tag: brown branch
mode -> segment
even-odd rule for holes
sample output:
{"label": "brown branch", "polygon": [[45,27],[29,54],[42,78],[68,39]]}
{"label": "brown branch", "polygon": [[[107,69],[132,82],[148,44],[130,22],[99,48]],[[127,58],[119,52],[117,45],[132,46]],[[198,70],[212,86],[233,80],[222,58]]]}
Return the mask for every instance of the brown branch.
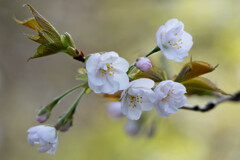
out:
{"label": "brown branch", "polygon": [[181,109],[191,110],[194,111],[205,112],[209,111],[213,109],[219,104],[227,101],[236,102],[240,102],[240,91],[235,94],[234,95],[221,97],[215,100],[210,101],[205,105],[204,106],[194,105],[195,106],[186,105],[180,108]]}

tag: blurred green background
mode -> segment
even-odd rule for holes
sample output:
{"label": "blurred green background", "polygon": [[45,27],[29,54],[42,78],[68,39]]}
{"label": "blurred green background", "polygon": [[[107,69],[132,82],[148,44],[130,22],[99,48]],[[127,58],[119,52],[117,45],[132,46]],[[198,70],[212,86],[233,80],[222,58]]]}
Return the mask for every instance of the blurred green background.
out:
{"label": "blurred green background", "polygon": [[[124,132],[125,117],[117,122],[109,118],[106,112],[106,102],[101,95],[92,94],[84,97],[81,101],[74,118],[74,126],[68,132],[59,134],[59,145],[55,156],[38,153],[34,147],[29,146],[26,139],[27,135],[27,129],[38,124],[35,119],[35,115],[39,107],[48,103],[54,98],[66,90],[79,83],[75,78],[78,68],[83,65],[64,54],[60,54],[27,62],[26,60],[35,53],[37,45],[25,37],[25,33],[32,33],[31,31],[15,23],[12,18],[14,15],[21,20],[29,18],[31,14],[27,8],[22,8],[23,4],[30,3],[62,33],[67,32],[71,33],[78,47],[86,54],[102,51],[115,51],[132,63],[138,56],[142,56],[156,46],[155,34],[159,26],[165,23],[168,19],[177,18],[185,23],[185,30],[193,36],[194,44],[190,52],[194,60],[200,60],[208,62],[213,65],[219,64],[218,68],[213,72],[205,76],[209,78],[218,85],[218,87],[229,93],[233,93],[240,89],[240,0],[120,0],[11,0],[0,0],[0,130],[0,160],[7,160],[138,160],[240,160],[240,104],[226,103],[220,105],[215,109],[205,114],[182,110],[166,119],[159,117],[157,134],[151,140],[145,136],[131,137]],[[63,100],[53,112],[48,124],[55,124],[58,116],[62,114],[69,107],[77,94],[73,94]],[[191,97],[187,103],[194,104],[203,104],[211,98],[204,97]],[[183,64],[170,61],[172,74],[177,73]],[[155,65],[159,63],[157,55],[153,57]],[[190,61],[188,56],[184,62]]]}

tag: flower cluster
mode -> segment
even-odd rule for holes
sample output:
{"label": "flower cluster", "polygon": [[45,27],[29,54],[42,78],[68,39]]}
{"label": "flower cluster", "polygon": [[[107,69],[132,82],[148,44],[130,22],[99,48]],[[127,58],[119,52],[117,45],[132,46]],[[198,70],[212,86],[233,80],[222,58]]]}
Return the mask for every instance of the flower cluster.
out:
{"label": "flower cluster", "polygon": [[[149,111],[155,108],[159,115],[165,118],[169,116],[172,113],[176,113],[180,107],[182,107],[186,102],[186,88],[180,83],[169,80],[164,80],[156,84],[151,78],[137,78],[133,77],[130,81],[129,75],[134,67],[136,67],[142,72],[146,72],[152,69],[151,61],[146,57],[142,57],[138,58],[133,66],[129,67],[129,63],[112,50],[111,52],[99,53],[91,54],[87,59],[85,67],[88,82],[88,86],[93,92],[98,93],[113,94],[121,90],[121,102],[113,102],[110,104],[108,109],[110,114],[114,117],[120,117],[124,115],[130,120],[139,120],[143,111]],[[176,19],[172,19],[158,29],[156,36],[159,51],[160,49],[166,58],[179,62],[183,61],[183,58],[187,56],[189,51],[193,44],[191,35],[184,31],[184,24]],[[28,141],[30,145],[39,144],[42,147],[37,150],[40,152],[46,152],[50,154],[54,154],[56,150],[58,140],[56,130],[67,131],[72,124],[74,112],[80,98],[73,106],[73,112],[69,112],[62,116],[55,127],[46,126],[42,125],[30,128],[28,131],[29,132]],[[58,102],[64,96],[61,96],[47,106],[41,108],[36,118],[41,124],[49,118],[51,111]]]}
{"label": "flower cluster", "polygon": [[[142,111],[147,111],[151,110],[155,107],[160,116],[166,118],[172,113],[176,113],[180,107],[182,107],[186,102],[186,88],[181,84],[170,80],[166,80],[159,83],[153,91],[155,83],[153,80],[145,78],[136,79],[130,82],[127,73],[129,65],[127,61],[122,58],[115,52],[107,52],[102,54],[99,53],[91,54],[86,63],[86,68],[88,76],[88,83],[90,88],[96,93],[105,93],[112,94],[120,90],[123,90],[121,97],[121,108],[123,115],[124,115],[131,120],[137,120],[140,118]],[[193,44],[191,35],[184,31],[184,24],[176,19],[171,19],[158,29],[156,36],[158,46],[166,58],[180,62],[187,56],[189,51]],[[144,72],[151,70],[152,66],[151,62],[147,57],[142,57],[137,59],[135,66]]]}
{"label": "flower cluster", "polygon": [[[41,44],[36,53],[31,59],[56,54],[60,52],[66,53],[75,59],[85,63],[85,67],[80,69],[77,79],[85,82],[67,91],[47,105],[40,108],[36,118],[39,123],[43,123],[48,120],[54,107],[60,102],[63,97],[76,90],[82,87],[82,91],[70,108],[59,117],[55,126],[53,127],[45,125],[41,125],[33,127],[28,130],[28,141],[30,145],[40,144],[39,152],[45,152],[51,154],[55,154],[58,141],[57,131],[63,132],[68,131],[73,124],[74,115],[79,102],[83,95],[93,92],[96,93],[104,93],[106,97],[110,97],[114,98],[114,102],[109,103],[108,108],[108,112],[111,117],[116,118],[126,116],[129,120],[124,129],[131,135],[136,136],[141,129],[141,122],[149,118],[142,111],[149,111],[155,108],[160,117],[167,118],[170,114],[178,112],[178,109],[184,106],[187,100],[186,94],[190,95],[194,94],[201,95],[227,94],[216,87],[214,83],[207,79],[199,76],[212,71],[216,68],[204,62],[197,61],[186,63],[178,74],[169,79],[165,70],[160,71],[153,67],[151,61],[148,57],[153,54],[161,51],[165,58],[178,62],[182,62],[193,45],[192,36],[184,30],[184,24],[180,21],[176,19],[172,19],[168,21],[157,30],[156,37],[157,47],[143,57],[138,58],[135,63],[131,65],[114,51],[102,53],[102,52],[91,54],[86,58],[81,50],[77,50],[70,34],[66,33],[61,36],[56,29],[31,6],[27,5],[31,11],[34,17],[25,21],[16,20],[16,22],[38,32],[38,36],[31,35],[27,37]],[[154,122],[149,125],[148,136],[152,136],[155,129]]]}

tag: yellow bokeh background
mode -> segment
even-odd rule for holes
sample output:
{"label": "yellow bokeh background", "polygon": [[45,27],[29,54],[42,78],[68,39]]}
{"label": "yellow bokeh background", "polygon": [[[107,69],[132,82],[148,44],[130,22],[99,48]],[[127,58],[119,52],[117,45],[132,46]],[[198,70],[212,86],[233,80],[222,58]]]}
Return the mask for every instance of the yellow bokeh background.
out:
{"label": "yellow bokeh background", "polygon": [[[213,65],[220,65],[215,71],[204,76],[213,81],[220,88],[230,94],[240,90],[240,1],[236,0],[97,0],[9,0],[0,0],[0,143],[0,160],[39,160],[43,159],[50,160],[239,160],[240,154],[240,104],[227,102],[220,105],[215,109],[206,113],[180,110],[179,114],[174,114],[165,119],[159,117],[156,135],[152,138],[148,138],[144,135],[135,137],[131,137],[125,133],[124,128],[126,117],[116,121],[109,118],[106,111],[106,100],[100,95],[91,94],[86,96],[81,100],[74,119],[74,125],[68,132],[59,134],[59,145],[55,156],[38,153],[35,148],[27,144],[27,129],[38,124],[34,118],[39,107],[48,103],[63,92],[79,83],[75,78],[78,68],[82,67],[81,63],[64,54],[60,54],[30,61],[25,61],[36,52],[37,44],[27,39],[25,35],[31,31],[15,23],[12,18],[14,16],[21,20],[32,16],[27,8],[21,8],[23,4],[28,3],[33,6],[58,29],[60,33],[69,32],[75,41],[77,48],[82,50],[86,55],[92,53],[103,51],[116,51],[132,64],[138,56],[142,56],[156,46],[155,34],[160,25],[172,18],[177,18],[185,24],[185,30],[193,36],[194,44],[190,52],[194,60],[205,61]],[[63,100],[54,110],[48,124],[55,124],[58,117],[71,105],[78,93],[74,93]],[[205,104],[212,97],[190,97],[188,103],[192,104]],[[184,63],[169,62],[171,75],[178,73]],[[150,57],[156,66],[160,63],[159,54]],[[189,57],[185,59],[185,63],[189,61]]]}

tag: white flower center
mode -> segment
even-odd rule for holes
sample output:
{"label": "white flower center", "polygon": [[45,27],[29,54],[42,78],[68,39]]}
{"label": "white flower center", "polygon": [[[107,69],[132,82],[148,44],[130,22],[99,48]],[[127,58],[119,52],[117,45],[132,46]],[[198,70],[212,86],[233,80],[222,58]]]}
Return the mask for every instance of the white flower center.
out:
{"label": "white flower center", "polygon": [[171,96],[169,95],[172,95],[174,90],[175,89],[170,89],[168,92],[167,96],[160,101],[164,101],[162,102],[166,103],[166,99]]}
{"label": "white flower center", "polygon": [[129,107],[135,108],[138,103],[142,103],[142,98],[143,97],[135,96],[130,95],[129,97],[130,99],[129,100],[130,102]]}
{"label": "white flower center", "polygon": [[[168,42],[169,45],[177,48],[178,49],[182,48],[182,45],[183,43],[181,38],[177,39],[176,39],[169,41]],[[177,36],[177,33],[175,33],[175,36]]]}
{"label": "white flower center", "polygon": [[113,72],[117,70],[113,68],[112,63],[106,63],[106,69],[100,68],[99,69],[99,70],[102,74],[102,76],[108,75],[107,74],[111,76],[112,74],[113,76],[115,72]]}

